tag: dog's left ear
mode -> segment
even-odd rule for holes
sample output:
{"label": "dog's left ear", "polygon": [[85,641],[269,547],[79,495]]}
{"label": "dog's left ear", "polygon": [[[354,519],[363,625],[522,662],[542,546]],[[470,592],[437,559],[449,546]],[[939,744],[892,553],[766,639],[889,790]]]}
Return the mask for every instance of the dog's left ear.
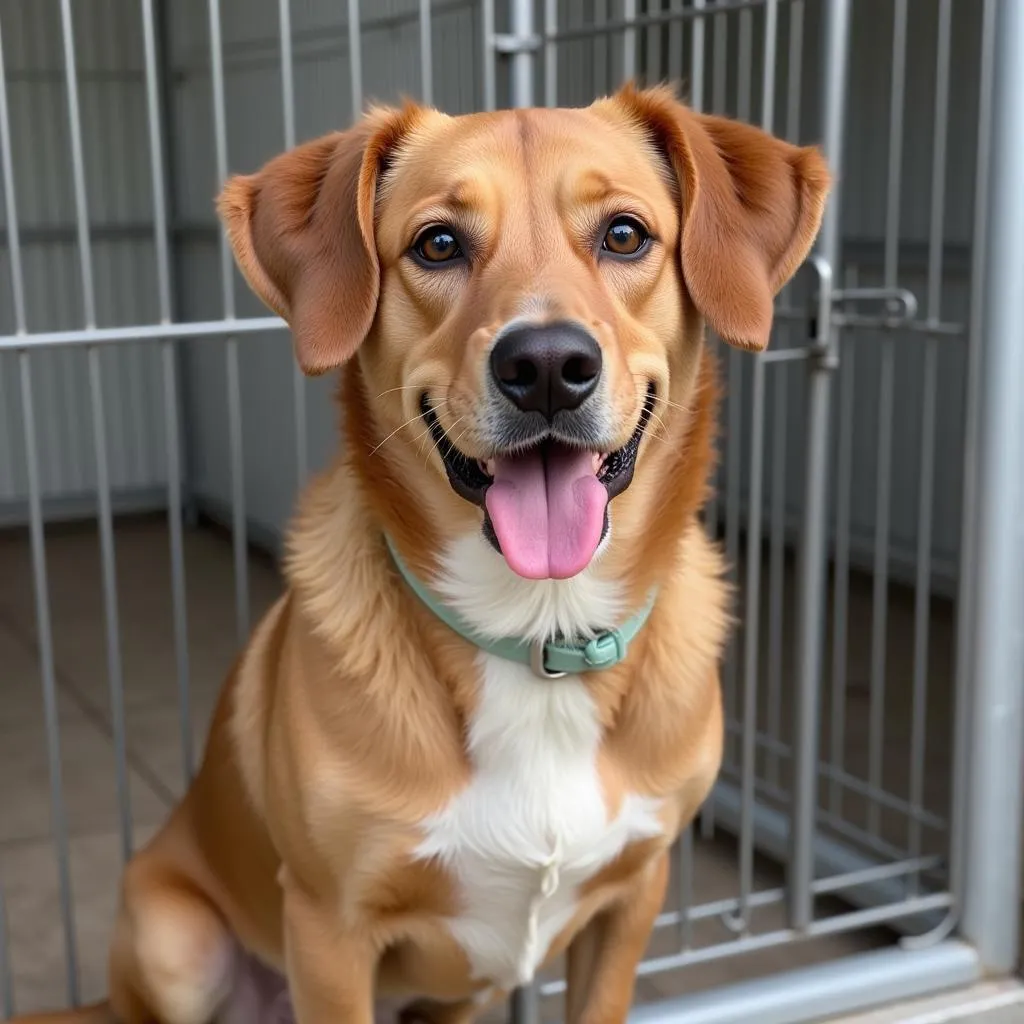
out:
{"label": "dog's left ear", "polygon": [[255,174],[230,178],[218,199],[218,209],[237,263],[251,288],[264,303],[290,324],[298,363],[306,374],[317,375],[338,366],[351,357],[370,331],[376,312],[380,286],[380,272],[375,240],[374,209],[378,180],[389,156],[420,115],[420,110],[411,104],[403,109],[375,109],[345,132],[335,132],[303,144],[271,160]]}
{"label": "dog's left ear", "polygon": [[670,163],[678,182],[682,212],[680,252],[684,282],[694,304],[717,334],[732,345],[761,352],[768,344],[772,322],[774,297],[805,259],[818,232],[831,180],[825,160],[817,149],[796,147],[742,122],[694,113],[682,104],[665,88],[643,90],[627,87],[612,100],[643,125]]}

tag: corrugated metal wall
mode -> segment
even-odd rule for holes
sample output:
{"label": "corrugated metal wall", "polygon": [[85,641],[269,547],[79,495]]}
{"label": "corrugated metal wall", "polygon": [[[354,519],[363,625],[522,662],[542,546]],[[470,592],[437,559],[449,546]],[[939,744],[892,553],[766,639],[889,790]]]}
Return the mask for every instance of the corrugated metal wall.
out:
{"label": "corrugated metal wall", "polygon": [[[76,0],[75,9],[101,319],[106,323],[150,322],[155,315],[138,5],[130,0]],[[67,158],[66,119],[56,0],[5,0],[4,27],[33,329],[81,323]],[[165,0],[163,43],[170,73],[167,91],[178,314],[181,319],[215,319],[223,312],[213,196],[216,190],[207,0]],[[848,146],[844,180],[845,259],[864,285],[880,281],[884,227],[893,0],[859,0],[854,9]],[[267,537],[279,533],[291,506],[295,483],[290,354],[285,336],[246,337],[241,349],[246,496],[249,515]],[[230,169],[250,171],[284,145],[277,0],[221,0]],[[966,323],[972,205],[979,4],[955,0],[942,318]],[[937,0],[911,0],[900,224],[901,283],[923,296],[928,219]],[[292,0],[297,135],[300,140],[349,123],[352,105],[345,6],[332,0]],[[163,467],[156,354],[141,349],[105,352],[115,487],[143,489],[160,484]],[[185,346],[183,383],[190,491],[212,513],[225,510],[230,493],[224,343],[200,340]],[[90,488],[92,462],[81,352],[39,354],[39,412],[48,495],[77,495]],[[958,549],[965,343],[948,339],[940,353],[933,563],[936,585],[949,585]],[[892,548],[894,574],[909,576],[916,537],[923,339],[906,333],[896,345],[897,421],[893,441]],[[420,91],[417,0],[363,2],[361,32],[364,97],[387,100]],[[761,11],[717,17],[707,27],[704,103],[758,121],[761,111]],[[845,344],[856,350],[851,523],[854,562],[869,564],[875,519],[879,334],[851,331]],[[480,6],[472,0],[438,0],[433,5],[434,101],[453,113],[473,109],[482,102]],[[559,102],[582,103],[618,82],[622,72],[622,33],[559,46]],[[770,369],[767,423],[774,419],[772,374],[786,374],[785,503],[791,529],[798,523],[803,447],[801,367]],[[638,64],[654,78],[689,74],[689,25],[637,31]],[[10,362],[0,360],[4,431],[0,432],[0,502],[21,495],[18,411]],[[807,0],[804,32],[799,136],[812,140],[818,123],[820,0]],[[335,443],[329,381],[309,383],[310,464],[321,465]],[[562,27],[622,16],[621,0],[561,0],[558,21]],[[785,132],[789,5],[782,4],[774,129]],[[749,361],[739,359],[733,390],[743,414]],[[750,427],[744,414],[731,451],[746,461]],[[261,311],[239,280],[236,287],[240,317]],[[741,61],[741,18],[750,17],[752,61]],[[714,51],[724,41],[729,77],[716,77]],[[645,0],[640,12],[682,7],[680,0]],[[799,343],[801,331],[780,330],[780,343]],[[9,286],[0,266],[0,290]]]}
{"label": "corrugated metal wall", "polygon": [[[101,327],[154,322],[157,317],[154,250],[151,238],[151,184],[147,144],[141,25],[138,4],[117,0],[77,0],[73,6],[86,174],[92,232],[97,319]],[[4,0],[2,10],[6,69],[29,329],[35,331],[82,327],[84,320],[71,174],[66,85],[58,0]],[[33,361],[42,484],[50,515],[83,515],[94,506],[95,469],[85,351],[64,349],[37,353]],[[112,487],[120,494],[120,505],[160,505],[166,476],[160,400],[159,353],[152,347],[132,345],[102,351]],[[0,355],[0,521],[22,518],[25,489],[20,400],[13,354]],[[13,332],[7,230],[0,210],[0,331]]]}

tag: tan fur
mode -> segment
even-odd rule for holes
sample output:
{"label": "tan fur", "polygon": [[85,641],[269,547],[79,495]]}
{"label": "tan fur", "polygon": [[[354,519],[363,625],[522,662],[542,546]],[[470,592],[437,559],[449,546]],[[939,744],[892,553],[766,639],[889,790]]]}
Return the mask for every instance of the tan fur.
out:
{"label": "tan fur", "polygon": [[[464,729],[479,697],[475,650],[426,611],[400,580],[383,545],[385,529],[414,570],[429,577],[448,541],[480,526],[480,510],[453,494],[417,412],[418,393],[437,395],[440,420],[466,454],[483,457],[477,418],[487,348],[498,327],[517,315],[581,320],[601,341],[621,444],[636,426],[647,379],[660,395],[631,488],[613,501],[614,538],[595,571],[621,584],[631,609],[657,584],[657,605],[623,664],[585,677],[605,728],[598,764],[610,815],[630,792],[662,797],[663,837],[631,844],[583,888],[574,917],[548,953],[569,952],[568,1020],[592,1023],[623,1021],[631,999],[634,971],[665,893],[666,849],[706,796],[718,771],[724,730],[716,668],[729,625],[721,559],[698,523],[712,464],[717,395],[713,362],[703,343],[704,318],[735,345],[760,349],[768,342],[772,297],[807,254],[820,220],[829,178],[820,157],[743,126],[690,113],[665,90],[627,91],[584,110],[516,111],[454,118],[415,108],[375,111],[352,130],[316,140],[227,185],[219,205],[240,266],[254,290],[292,325],[298,359],[310,373],[341,365],[343,454],[303,494],[288,540],[287,593],[261,622],[224,687],[199,776],[163,830],[128,866],[111,961],[111,1007],[121,1024],[204,1024],[233,983],[239,949],[287,974],[301,1024],[369,1023],[375,993],[422,997],[412,1012],[440,1024],[470,1020],[483,987],[443,924],[458,903],[454,881],[440,864],[412,860],[423,821],[471,779]],[[645,261],[599,271],[578,238],[602,218],[623,211],[644,216],[659,242]],[[475,269],[431,276],[403,257],[420,225],[453,221],[475,240]],[[109,1021],[103,1008],[75,1019]]]}

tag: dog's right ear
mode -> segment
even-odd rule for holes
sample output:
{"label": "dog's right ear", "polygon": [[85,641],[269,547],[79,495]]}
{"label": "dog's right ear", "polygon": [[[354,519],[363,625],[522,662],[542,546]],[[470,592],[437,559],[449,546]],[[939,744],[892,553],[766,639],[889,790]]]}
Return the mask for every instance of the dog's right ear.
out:
{"label": "dog's right ear", "polygon": [[218,199],[218,210],[240,270],[256,295],[291,326],[298,363],[306,374],[317,375],[339,366],[351,357],[370,331],[376,311],[381,283],[374,233],[374,205],[378,180],[388,156],[418,116],[418,107],[408,106],[402,110],[376,109],[348,131],[332,133],[301,145],[271,160],[255,174],[230,178]]}

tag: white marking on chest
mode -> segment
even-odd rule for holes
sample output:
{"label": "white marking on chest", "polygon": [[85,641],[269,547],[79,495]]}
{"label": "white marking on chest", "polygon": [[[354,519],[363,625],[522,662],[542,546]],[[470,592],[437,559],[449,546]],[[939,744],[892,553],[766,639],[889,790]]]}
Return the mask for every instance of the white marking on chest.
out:
{"label": "white marking on chest", "polygon": [[[473,768],[472,782],[425,824],[426,835],[417,852],[422,858],[437,858],[451,871],[459,887],[461,911],[447,926],[469,958],[475,976],[507,989],[530,981],[553,941],[575,913],[579,887],[621,852],[628,842],[661,834],[657,799],[628,794],[615,817],[610,821],[596,765],[602,732],[593,700],[578,676],[546,681],[536,678],[527,666],[481,653],[481,681],[476,711],[469,725],[468,750]],[[546,586],[547,597],[534,595],[534,621],[586,614],[595,603],[603,613],[615,600],[605,585],[577,577],[573,593],[558,585]],[[462,575],[464,600],[488,560],[496,557],[515,588],[526,582],[513,576],[492,551],[455,550],[446,567],[451,573],[444,589],[451,592],[455,576]],[[513,617],[523,604],[507,606],[492,593],[473,603],[478,617],[491,606]],[[607,620],[584,620],[604,626]],[[465,601],[459,611],[470,615]]]}

